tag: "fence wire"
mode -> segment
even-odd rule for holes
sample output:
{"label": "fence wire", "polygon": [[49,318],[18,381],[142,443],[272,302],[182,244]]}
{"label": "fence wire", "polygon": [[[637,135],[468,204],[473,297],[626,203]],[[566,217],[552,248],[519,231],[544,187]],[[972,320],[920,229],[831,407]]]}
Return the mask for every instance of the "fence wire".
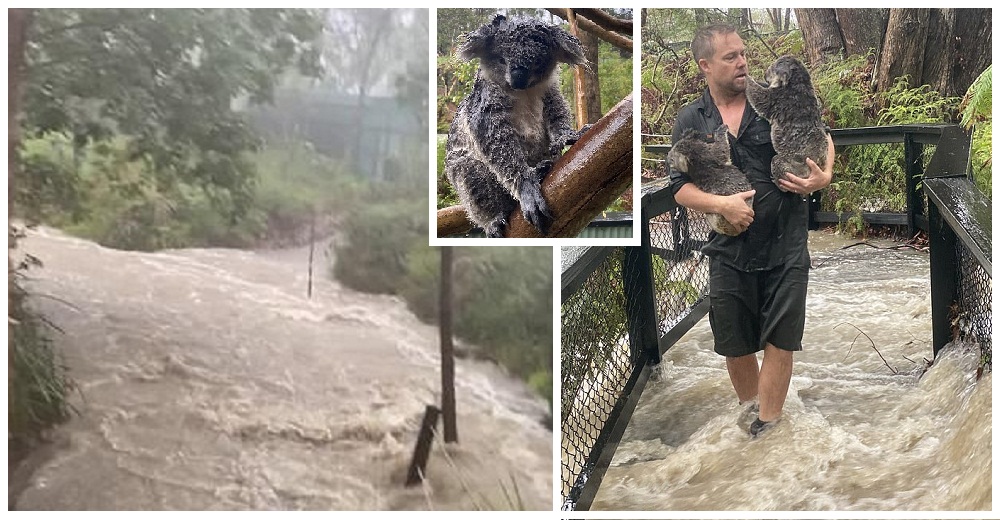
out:
{"label": "fence wire", "polygon": [[565,500],[585,472],[588,459],[634,367],[628,337],[622,267],[625,248],[615,248],[589,276],[580,288],[562,304],[561,313],[562,330],[561,339],[561,354],[562,494]]}
{"label": "fence wire", "polygon": [[615,407],[624,396],[628,381],[645,366],[649,357],[629,336],[629,309],[638,310],[639,306],[627,301],[627,296],[642,293],[636,289],[646,278],[639,270],[641,266],[626,271],[626,266],[642,262],[626,262],[627,251],[648,256],[652,273],[654,312],[644,315],[638,311],[631,317],[633,330],[642,329],[648,319],[656,320],[659,339],[670,332],[708,292],[708,261],[698,250],[708,238],[709,227],[703,214],[676,207],[642,224],[649,227],[650,245],[648,250],[641,248],[612,248],[602,263],[589,273],[576,291],[564,300],[561,310],[561,425],[561,483],[564,508],[575,509],[575,502],[594,467],[594,463],[618,418]]}
{"label": "fence wire", "polygon": [[958,296],[951,313],[952,325],[956,339],[962,339],[979,344],[982,354],[981,364],[986,372],[992,370],[991,352],[992,342],[992,277],[962,242],[957,240],[956,252]]}

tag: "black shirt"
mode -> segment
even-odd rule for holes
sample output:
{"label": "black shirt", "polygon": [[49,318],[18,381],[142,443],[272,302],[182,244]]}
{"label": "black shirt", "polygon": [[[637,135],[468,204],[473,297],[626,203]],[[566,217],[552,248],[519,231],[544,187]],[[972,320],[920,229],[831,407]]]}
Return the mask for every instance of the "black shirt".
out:
{"label": "black shirt", "polygon": [[[728,135],[732,163],[745,173],[756,192],[753,199],[754,221],[746,231],[735,237],[712,232],[702,252],[745,272],[773,269],[789,261],[801,260],[807,252],[808,224],[808,206],[802,195],[782,191],[771,181],[771,160],[776,154],[771,142],[770,124],[756,113],[747,101],[736,139]],[[686,129],[693,128],[701,134],[711,134],[724,122],[707,88],[702,97],[681,109],[673,129],[672,142],[676,142]],[[670,185],[674,194],[690,179],[685,173],[670,171]]]}

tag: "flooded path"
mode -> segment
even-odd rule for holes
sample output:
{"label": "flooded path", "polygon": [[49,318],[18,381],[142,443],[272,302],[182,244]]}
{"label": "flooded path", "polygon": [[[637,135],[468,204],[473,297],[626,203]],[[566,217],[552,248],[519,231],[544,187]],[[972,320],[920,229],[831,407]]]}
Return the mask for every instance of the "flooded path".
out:
{"label": "flooded path", "polygon": [[306,249],[261,253],[230,250],[181,250],[152,253],[118,252],[44,228],[30,233],[21,248],[43,260],[45,267],[30,272],[34,306],[65,332],[53,338],[81,392],[72,399],[80,414],[55,430],[53,443],[27,460],[36,467],[12,507],[19,509],[225,509],[438,509],[511,508],[501,488],[514,482],[526,509],[552,509],[552,434],[544,425],[548,404],[494,365],[459,359],[456,372],[459,444],[448,448],[447,458],[436,441],[425,487],[403,488],[402,484],[425,406],[439,401],[438,329],[419,322],[397,298],[361,294],[343,288],[320,273],[314,276],[313,299],[306,299]]}
{"label": "flooded path", "polygon": [[759,439],[749,441],[746,428],[752,416],[742,415],[721,358],[712,352],[713,338],[706,318],[668,351],[644,391],[591,509],[602,510],[989,510],[992,506],[992,374],[975,381],[979,350],[963,345],[951,345],[925,374],[925,359],[932,356],[928,254],[910,250],[875,249],[863,246],[841,249],[851,243],[833,235],[810,233],[810,247],[815,268],[811,271],[803,352],[796,353],[791,386],[781,422]]}

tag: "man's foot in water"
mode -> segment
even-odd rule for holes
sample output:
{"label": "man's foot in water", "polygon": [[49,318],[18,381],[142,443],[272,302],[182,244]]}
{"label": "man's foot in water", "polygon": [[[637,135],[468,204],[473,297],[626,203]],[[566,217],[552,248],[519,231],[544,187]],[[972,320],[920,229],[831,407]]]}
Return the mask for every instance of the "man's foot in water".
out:
{"label": "man's foot in water", "polygon": [[752,438],[757,438],[758,436],[772,428],[775,422],[776,421],[761,421],[759,417],[752,422],[749,427],[749,432]]}
{"label": "man's foot in water", "polygon": [[742,408],[737,419],[737,425],[742,429],[746,429],[759,414],[759,404],[755,399],[739,403]]}

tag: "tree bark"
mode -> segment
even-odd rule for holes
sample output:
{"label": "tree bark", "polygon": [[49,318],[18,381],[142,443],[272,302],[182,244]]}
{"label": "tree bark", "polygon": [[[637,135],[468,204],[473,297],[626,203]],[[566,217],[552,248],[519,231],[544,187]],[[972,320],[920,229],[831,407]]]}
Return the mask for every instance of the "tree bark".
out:
{"label": "tree bark", "polygon": [[454,381],[455,367],[453,338],[452,331],[452,281],[453,251],[452,247],[440,247],[441,252],[440,321],[442,396],[442,409],[444,432],[444,439],[446,443],[458,442],[456,411],[455,385]]}
{"label": "tree bark", "polygon": [[889,16],[885,38],[879,58],[878,69],[876,73],[876,87],[878,91],[884,91],[890,88],[896,78],[906,75],[910,76],[908,84],[911,88],[919,85],[923,74],[924,53],[926,45],[928,24],[930,15],[930,9],[891,9]]}
{"label": "tree bark", "polygon": [[954,88],[953,75],[958,58],[958,47],[955,37],[956,9],[931,9],[928,16],[927,37],[926,41],[922,75],[919,79],[921,84],[926,84],[943,95],[947,96],[956,94],[948,92]]}
{"label": "tree bark", "polygon": [[[576,111],[576,124],[577,128],[581,128],[587,121],[589,117],[588,111],[589,107],[586,101],[587,82],[589,78],[587,77],[584,65],[578,65],[574,67],[574,104]],[[575,15],[573,9],[566,9],[571,34],[575,35],[583,44],[582,35],[583,31],[580,30],[578,23],[580,18]],[[584,46],[583,50],[588,62],[590,62],[590,58],[586,53],[586,49]]]}
{"label": "tree bark", "polygon": [[[12,237],[10,230],[14,204],[14,188],[20,164],[18,154],[21,138],[19,117],[22,110],[22,97],[25,84],[25,54],[28,30],[33,16],[33,11],[29,9],[8,9],[8,237]],[[13,260],[10,252],[17,247],[15,238],[9,238],[8,249],[8,337],[12,334],[11,328],[15,323],[10,316],[10,312],[13,307],[13,297],[16,291]],[[11,385],[16,379],[14,359],[14,343],[8,340],[8,409],[13,409],[15,404]]]}
{"label": "tree bark", "polygon": [[19,119],[22,109],[22,97],[25,84],[25,54],[28,30],[34,13],[29,9],[8,9],[8,16],[8,224],[13,213],[14,201],[14,188],[19,167],[18,152],[20,147],[21,131]]}
{"label": "tree bark", "polygon": [[973,82],[992,62],[992,16],[991,9],[965,8],[957,9],[955,37],[959,51],[953,75],[953,95],[964,95]]}
{"label": "tree bark", "polygon": [[586,108],[586,116],[583,121],[578,121],[578,129],[585,124],[598,122],[602,114],[601,108],[600,81],[598,72],[599,62],[599,40],[594,34],[582,30],[579,35],[589,67],[577,67],[578,72],[582,71],[584,82],[583,101]]}
{"label": "tree bark", "polygon": [[809,61],[812,66],[827,62],[830,56],[842,56],[844,51],[844,42],[837,19],[835,9],[795,9],[795,14],[802,32]]}
{"label": "tree bark", "polygon": [[866,9],[835,9],[836,17],[843,39],[847,56],[867,54],[870,50],[879,51],[888,20],[889,9],[879,8],[870,8]]}

